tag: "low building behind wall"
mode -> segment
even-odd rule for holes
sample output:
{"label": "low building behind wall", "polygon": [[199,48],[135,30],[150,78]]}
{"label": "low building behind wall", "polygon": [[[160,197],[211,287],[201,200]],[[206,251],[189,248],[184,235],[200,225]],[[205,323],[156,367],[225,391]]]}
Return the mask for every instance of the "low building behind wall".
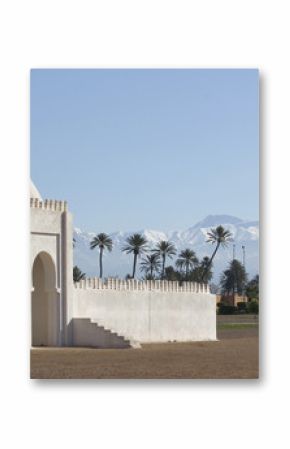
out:
{"label": "low building behind wall", "polygon": [[244,295],[244,296],[236,294],[233,296],[232,294],[222,295],[218,294],[217,296],[216,294],[216,301],[217,305],[220,303],[222,303],[226,305],[237,306],[238,303],[245,303],[249,302],[249,301],[248,297]]}

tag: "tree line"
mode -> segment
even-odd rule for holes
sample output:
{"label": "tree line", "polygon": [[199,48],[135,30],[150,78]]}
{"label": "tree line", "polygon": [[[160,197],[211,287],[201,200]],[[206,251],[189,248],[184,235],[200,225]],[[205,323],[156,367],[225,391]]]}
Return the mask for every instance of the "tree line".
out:
{"label": "tree line", "polygon": [[[131,235],[126,239],[125,244],[122,249],[124,253],[133,255],[133,259],[132,274],[126,276],[129,278],[135,279],[138,261],[141,257],[140,270],[144,275],[144,279],[159,279],[202,282],[207,283],[212,279],[212,269],[213,261],[220,247],[227,246],[232,239],[232,233],[220,225],[207,232],[207,242],[214,245],[214,249],[212,253],[211,257],[205,257],[201,260],[198,259],[194,251],[190,248],[186,248],[178,254],[173,242],[162,240],[158,242],[154,248],[150,249],[146,237],[141,234],[137,233]],[[99,277],[103,278],[103,255],[105,251],[111,252],[113,248],[113,242],[109,235],[105,233],[99,233],[90,241],[90,249],[99,249]],[[74,281],[78,281],[86,277],[77,266],[74,266]],[[171,265],[166,266],[168,259],[172,259],[176,255],[175,267]]]}

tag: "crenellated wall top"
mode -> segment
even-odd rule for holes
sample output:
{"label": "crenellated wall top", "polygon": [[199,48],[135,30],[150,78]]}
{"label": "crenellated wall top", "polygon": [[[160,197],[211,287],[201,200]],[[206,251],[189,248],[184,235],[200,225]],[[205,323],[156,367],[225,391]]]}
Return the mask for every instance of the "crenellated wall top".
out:
{"label": "crenellated wall top", "polygon": [[132,279],[126,280],[111,278],[104,280],[96,277],[94,278],[87,278],[74,283],[75,288],[80,289],[114,290],[143,291],[177,292],[186,292],[210,294],[210,289],[208,284],[205,284],[193,282],[182,282],[182,285],[179,281],[149,280],[141,281]]}
{"label": "crenellated wall top", "polygon": [[42,201],[37,198],[30,198],[30,207],[33,208],[48,210],[59,212],[67,211],[67,202],[65,201],[55,200],[51,200],[45,199],[47,200]]}

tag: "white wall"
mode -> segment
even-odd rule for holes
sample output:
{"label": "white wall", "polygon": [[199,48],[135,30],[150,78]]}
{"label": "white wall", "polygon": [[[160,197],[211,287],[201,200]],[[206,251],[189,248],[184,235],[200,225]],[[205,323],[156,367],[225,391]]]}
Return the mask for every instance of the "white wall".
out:
{"label": "white wall", "polygon": [[113,330],[126,337],[142,342],[190,341],[216,340],[216,302],[215,295],[198,293],[184,292],[138,291],[122,291],[73,288],[74,318],[89,318],[98,323]]}
{"label": "white wall", "polygon": [[[41,252],[46,252],[52,258],[56,273],[57,305],[59,312],[57,320],[57,326],[60,337],[59,344],[68,346],[85,341],[90,341],[103,332],[90,325],[90,320],[95,321],[99,325],[116,332],[127,339],[145,342],[190,341],[216,340],[216,306],[215,296],[208,293],[204,287],[189,283],[180,289],[178,283],[154,282],[148,284],[128,281],[124,287],[122,281],[110,280],[105,288],[97,280],[98,288],[90,288],[92,282],[88,279],[81,288],[74,288],[72,280],[72,218],[63,202],[50,201],[43,203],[32,200],[31,215],[31,270],[35,257]],[[111,335],[106,335],[106,342],[112,339]],[[34,303],[38,295],[33,294]],[[75,327],[75,340],[72,336]]]}

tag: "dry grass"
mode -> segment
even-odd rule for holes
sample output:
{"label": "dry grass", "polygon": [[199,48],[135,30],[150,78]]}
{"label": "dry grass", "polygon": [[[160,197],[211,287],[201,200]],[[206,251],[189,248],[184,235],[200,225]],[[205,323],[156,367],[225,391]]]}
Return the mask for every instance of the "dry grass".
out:
{"label": "dry grass", "polygon": [[31,378],[38,379],[169,379],[249,379],[258,378],[258,327],[218,330],[219,341],[213,342],[150,344],[143,345],[142,349],[103,349],[81,348],[40,348],[31,350]]}

